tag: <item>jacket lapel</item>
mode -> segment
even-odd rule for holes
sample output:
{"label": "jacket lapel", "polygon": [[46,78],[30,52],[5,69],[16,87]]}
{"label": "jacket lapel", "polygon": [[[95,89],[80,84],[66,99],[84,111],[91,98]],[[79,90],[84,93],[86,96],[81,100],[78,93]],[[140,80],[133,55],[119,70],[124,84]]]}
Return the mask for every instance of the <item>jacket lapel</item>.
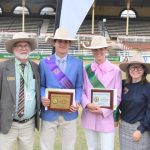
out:
{"label": "jacket lapel", "polygon": [[33,72],[33,78],[37,79],[38,77],[37,78],[36,67],[35,69],[34,65],[32,61],[29,61],[30,64]]}
{"label": "jacket lapel", "polygon": [[37,89],[37,87],[36,87],[38,84],[39,81],[40,83],[39,79],[40,81],[40,76],[39,78],[38,74],[39,76],[38,67],[36,67],[36,65],[31,61],[28,62],[32,65],[31,66],[33,73],[33,78],[35,79],[35,89]]}
{"label": "jacket lapel", "polygon": [[6,79],[8,83],[10,90],[11,93],[13,98],[14,102],[16,102],[16,83],[15,68],[15,59],[12,60],[7,63],[6,70]]}
{"label": "jacket lapel", "polygon": [[39,98],[40,88],[40,79],[38,67],[31,61],[29,61],[30,64],[32,68],[33,73],[33,77],[35,80],[35,85],[36,95],[36,99],[38,107],[39,109],[40,107],[40,103],[38,102],[40,97]]}
{"label": "jacket lapel", "polygon": [[72,69],[72,64],[71,57],[68,55],[67,61],[65,74],[68,75],[69,73],[73,68]]}

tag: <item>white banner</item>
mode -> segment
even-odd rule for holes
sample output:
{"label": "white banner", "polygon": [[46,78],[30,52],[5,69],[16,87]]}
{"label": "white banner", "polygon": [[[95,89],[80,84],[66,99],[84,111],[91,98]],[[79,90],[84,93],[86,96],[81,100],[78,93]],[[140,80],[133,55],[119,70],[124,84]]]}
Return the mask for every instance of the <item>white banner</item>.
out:
{"label": "white banner", "polygon": [[62,3],[61,13],[60,18],[60,23],[59,27],[63,27],[68,29],[71,33],[70,34],[71,37],[74,37],[78,31],[82,23],[86,16],[94,1],[95,0],[63,0]]}

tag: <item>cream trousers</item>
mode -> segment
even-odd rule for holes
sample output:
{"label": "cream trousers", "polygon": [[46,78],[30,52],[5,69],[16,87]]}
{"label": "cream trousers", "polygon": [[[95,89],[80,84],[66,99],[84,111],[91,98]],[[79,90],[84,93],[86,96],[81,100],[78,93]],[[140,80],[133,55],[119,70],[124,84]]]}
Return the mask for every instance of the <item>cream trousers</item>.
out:
{"label": "cream trousers", "polygon": [[63,117],[64,116],[59,116],[58,120],[53,122],[47,121],[42,120],[41,129],[41,138],[40,140],[41,150],[54,150],[55,137],[56,137],[57,132],[58,128],[60,131],[62,146],[62,150],[74,150],[74,146],[76,141],[76,119],[71,121],[65,121]]}
{"label": "cream trousers", "polygon": [[16,142],[17,149],[20,150],[33,150],[34,140],[35,121],[35,119],[34,118],[29,121],[25,123],[21,123],[13,122],[11,128],[8,133],[9,134],[4,134],[0,133],[0,150],[13,150],[13,148]]}

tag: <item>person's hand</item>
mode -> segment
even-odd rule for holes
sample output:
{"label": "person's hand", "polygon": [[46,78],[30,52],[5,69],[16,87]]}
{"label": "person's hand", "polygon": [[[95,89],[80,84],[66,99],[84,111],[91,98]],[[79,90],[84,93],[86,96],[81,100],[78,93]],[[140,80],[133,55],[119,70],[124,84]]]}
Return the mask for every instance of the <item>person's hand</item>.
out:
{"label": "person's hand", "polygon": [[87,103],[87,107],[90,112],[95,113],[100,113],[101,115],[102,111],[101,113],[101,108],[97,105],[93,103],[89,103],[88,105]]}
{"label": "person's hand", "polygon": [[138,141],[140,140],[142,135],[140,131],[138,130],[134,131],[134,133],[132,135],[132,139],[137,142]]}
{"label": "person's hand", "polygon": [[94,110],[91,110],[89,109],[90,112],[95,113],[102,114],[101,108],[99,107]]}
{"label": "person's hand", "polygon": [[70,111],[73,112],[77,111],[80,107],[79,103],[77,102],[76,101],[76,105],[71,105],[70,107]]}
{"label": "person's hand", "polygon": [[92,110],[90,111],[98,109],[99,106],[95,105],[97,104],[92,103],[88,103],[86,107],[90,110]]}
{"label": "person's hand", "polygon": [[47,107],[50,106],[50,100],[47,98],[46,97],[42,97],[42,102],[43,106]]}

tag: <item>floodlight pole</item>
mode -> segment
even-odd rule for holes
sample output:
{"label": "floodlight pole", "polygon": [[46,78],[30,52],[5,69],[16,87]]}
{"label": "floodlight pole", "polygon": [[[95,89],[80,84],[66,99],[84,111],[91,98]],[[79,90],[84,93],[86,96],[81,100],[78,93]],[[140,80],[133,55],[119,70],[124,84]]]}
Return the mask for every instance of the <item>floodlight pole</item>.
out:
{"label": "floodlight pole", "polygon": [[129,28],[129,16],[130,4],[131,1],[129,0],[127,2],[127,12],[126,25],[126,36],[128,36],[129,32],[128,34]]}
{"label": "floodlight pole", "polygon": [[95,0],[94,1],[94,2],[92,6],[92,34],[94,34],[94,27],[95,15]]}
{"label": "floodlight pole", "polygon": [[22,13],[22,32],[26,31],[25,30],[25,0],[22,0],[22,8],[23,6]]}

